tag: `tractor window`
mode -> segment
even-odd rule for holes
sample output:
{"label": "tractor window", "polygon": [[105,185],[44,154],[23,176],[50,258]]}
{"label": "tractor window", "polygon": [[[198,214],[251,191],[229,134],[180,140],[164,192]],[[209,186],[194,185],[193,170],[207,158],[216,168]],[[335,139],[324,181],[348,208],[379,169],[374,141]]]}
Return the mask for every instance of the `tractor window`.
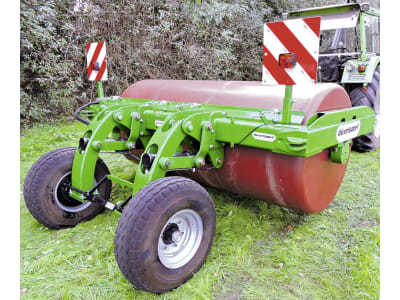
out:
{"label": "tractor window", "polygon": [[357,40],[358,33],[356,28],[338,28],[340,29],[325,30],[321,31],[320,42],[320,54],[343,53],[349,52],[350,53],[359,51],[360,47],[357,43],[358,39]]}
{"label": "tractor window", "polygon": [[333,52],[331,49],[331,47],[332,41],[336,31],[336,29],[332,29],[334,30],[327,30],[321,31],[320,38],[320,54],[325,53],[329,53]]}
{"label": "tractor window", "polygon": [[373,16],[369,16],[367,14],[364,18],[365,31],[366,39],[366,49],[367,53],[374,53],[379,54],[380,52],[380,23],[378,18]]}

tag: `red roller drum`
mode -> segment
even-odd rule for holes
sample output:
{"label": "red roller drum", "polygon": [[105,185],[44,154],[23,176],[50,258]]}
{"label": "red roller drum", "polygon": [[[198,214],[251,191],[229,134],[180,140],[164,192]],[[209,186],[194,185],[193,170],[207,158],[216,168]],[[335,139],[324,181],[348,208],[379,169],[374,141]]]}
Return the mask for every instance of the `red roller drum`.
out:
{"label": "red roller drum", "polygon": [[[225,149],[225,160],[222,168],[206,171],[180,172],[184,175],[211,186],[232,192],[270,202],[299,211],[310,213],[321,211],[329,205],[335,196],[343,178],[347,165],[332,162],[329,158],[328,148],[320,153],[307,158],[279,154],[266,150],[241,146],[235,146],[232,150],[228,145]],[[190,102],[261,108],[272,108],[283,109],[284,86],[267,86],[257,82],[221,81],[159,80],[145,80],[133,84],[123,92],[122,97],[183,102]],[[304,125],[308,118],[317,112],[351,107],[351,102],[345,90],[340,85],[325,83],[312,86],[293,86],[294,110],[305,112]]]}

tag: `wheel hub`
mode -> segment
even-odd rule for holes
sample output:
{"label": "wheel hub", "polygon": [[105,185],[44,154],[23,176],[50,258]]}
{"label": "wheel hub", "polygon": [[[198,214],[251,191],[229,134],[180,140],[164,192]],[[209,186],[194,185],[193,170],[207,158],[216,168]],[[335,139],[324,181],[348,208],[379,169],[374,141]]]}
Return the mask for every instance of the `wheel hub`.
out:
{"label": "wheel hub", "polygon": [[183,232],[177,231],[175,231],[172,235],[172,240],[174,243],[178,243],[182,238]]}
{"label": "wheel hub", "polygon": [[65,211],[75,213],[73,212],[78,212],[84,210],[92,203],[88,202],[83,203],[73,198],[69,197],[69,187],[68,187],[71,183],[71,176],[72,170],[62,176],[57,183],[54,189],[54,193],[53,195],[55,202],[59,207]]}
{"label": "wheel hub", "polygon": [[179,228],[177,224],[173,223],[169,223],[165,229],[162,234],[162,240],[165,245],[167,245],[178,242],[175,240],[174,241],[174,235],[176,240],[176,237],[175,233],[178,232],[179,232]]}
{"label": "wheel hub", "polygon": [[184,209],[174,214],[163,227],[161,231],[158,243],[158,256],[161,262],[166,268],[175,269],[183,266],[189,262],[195,255],[200,245],[203,234],[203,224],[200,216],[196,211],[189,209]]}

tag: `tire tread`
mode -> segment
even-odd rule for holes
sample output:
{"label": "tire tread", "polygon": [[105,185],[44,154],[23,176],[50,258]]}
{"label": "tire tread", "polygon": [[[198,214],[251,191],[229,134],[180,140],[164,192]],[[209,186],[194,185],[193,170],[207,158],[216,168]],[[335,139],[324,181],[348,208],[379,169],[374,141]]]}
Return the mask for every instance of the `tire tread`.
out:
{"label": "tire tread", "polygon": [[[173,176],[169,176],[155,181],[142,188],[124,210],[125,212],[119,219],[115,237],[114,250],[117,263],[123,274],[133,285],[140,289],[157,293],[165,292],[165,290],[154,287],[151,282],[145,279],[144,274],[145,269],[141,266],[142,261],[140,256],[141,252],[137,249],[140,244],[143,243],[146,236],[145,232],[147,224],[151,222],[151,216],[154,210],[163,209],[162,201],[159,201],[168,197],[168,194],[173,192],[173,186],[177,189],[194,189],[208,197],[207,191],[200,185],[192,180],[183,177]],[[131,242],[132,232],[135,232],[135,243]],[[140,201],[145,194],[147,201]]]}
{"label": "tire tread", "polygon": [[[375,110],[377,102],[377,95],[379,95],[379,89],[380,71],[378,67],[373,76],[371,83],[367,85],[367,90],[364,92],[362,86],[358,86],[352,89],[349,94],[353,107],[358,106],[367,106]],[[375,137],[373,132],[369,133],[370,134],[360,136],[354,139],[352,148],[359,152],[368,152],[376,150],[380,144],[380,139]]]}
{"label": "tire tread", "polygon": [[[75,147],[65,147],[50,151],[42,156],[36,161],[28,172],[24,185],[23,191],[25,203],[28,210],[35,219],[40,223],[50,228],[57,229],[68,227],[72,227],[76,225],[59,224],[52,221],[48,214],[47,210],[43,209],[38,196],[43,188],[42,178],[51,170],[57,166],[60,161],[73,157],[76,149]],[[98,206],[94,212],[78,220],[78,222],[90,220],[103,211],[105,207]],[[96,168],[100,168],[105,171],[103,172],[110,173],[105,163],[99,158],[97,162]],[[110,195],[111,184],[109,183],[108,190],[106,193],[106,197]]]}

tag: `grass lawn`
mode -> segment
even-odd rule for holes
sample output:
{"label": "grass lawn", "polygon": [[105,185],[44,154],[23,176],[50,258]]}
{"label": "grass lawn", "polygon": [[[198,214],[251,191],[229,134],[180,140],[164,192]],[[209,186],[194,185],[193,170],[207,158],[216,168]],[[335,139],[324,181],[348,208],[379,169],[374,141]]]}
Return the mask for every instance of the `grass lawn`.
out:
{"label": "grass lawn", "polygon": [[[114,257],[113,240],[118,216],[108,211],[87,222],[70,229],[50,230],[38,223],[29,213],[24,203],[22,191],[25,177],[30,167],[40,156],[53,149],[68,146],[75,146],[85,126],[79,123],[65,123],[56,125],[39,125],[22,133],[20,141],[21,157],[20,233],[21,289],[26,289],[21,299],[225,299],[379,299],[380,232],[379,227],[379,151],[364,154],[352,153],[345,177],[337,196],[329,207],[321,213],[310,215],[300,215],[287,209],[253,199],[231,194],[208,188],[215,203],[217,214],[217,226],[214,244],[206,262],[191,280],[173,291],[159,296],[135,289],[121,274]],[[133,178],[136,166],[122,156],[107,154],[103,157],[112,172],[124,178]],[[114,185],[111,197],[114,202],[126,198],[130,191]]]}

